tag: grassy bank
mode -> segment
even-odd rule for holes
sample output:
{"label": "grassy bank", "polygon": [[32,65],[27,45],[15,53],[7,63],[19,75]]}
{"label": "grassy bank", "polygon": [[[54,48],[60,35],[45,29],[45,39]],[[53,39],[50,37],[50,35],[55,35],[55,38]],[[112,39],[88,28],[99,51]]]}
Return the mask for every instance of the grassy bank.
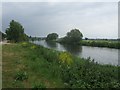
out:
{"label": "grassy bank", "polygon": [[119,41],[115,41],[103,40],[82,40],[82,45],[89,46],[100,47],[104,47],[113,48],[120,49],[120,42]]}
{"label": "grassy bank", "polygon": [[92,61],[88,58],[87,60],[85,59],[79,58],[74,56],[67,52],[60,52],[50,49],[45,48],[41,46],[33,45],[35,44],[25,43],[20,43],[18,44],[13,44],[3,45],[3,84],[3,88],[10,88],[14,87],[25,88],[43,88],[47,87],[56,88],[64,88],[62,87],[71,88],[77,88],[75,87],[84,88],[116,88],[120,87],[120,83],[117,81],[119,80],[118,75],[118,68],[117,66],[105,65],[100,65]]}

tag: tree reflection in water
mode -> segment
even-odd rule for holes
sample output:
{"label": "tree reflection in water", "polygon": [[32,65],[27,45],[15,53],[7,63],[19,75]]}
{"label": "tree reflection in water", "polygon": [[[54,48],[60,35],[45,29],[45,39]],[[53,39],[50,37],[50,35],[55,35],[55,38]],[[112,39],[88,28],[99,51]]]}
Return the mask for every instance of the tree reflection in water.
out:
{"label": "tree reflection in water", "polygon": [[51,48],[57,48],[57,43],[53,41],[46,41],[46,45]]}
{"label": "tree reflection in water", "polygon": [[78,45],[63,45],[63,46],[66,50],[67,51],[71,53],[72,54],[76,55],[76,56],[80,55],[80,54],[82,51],[82,46]]}

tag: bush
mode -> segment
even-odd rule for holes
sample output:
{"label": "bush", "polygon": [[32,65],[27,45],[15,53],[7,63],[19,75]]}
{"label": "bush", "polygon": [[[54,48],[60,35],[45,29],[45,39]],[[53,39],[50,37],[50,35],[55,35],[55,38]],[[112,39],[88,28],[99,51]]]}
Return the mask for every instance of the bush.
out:
{"label": "bush", "polygon": [[26,72],[22,71],[18,71],[14,78],[16,79],[14,80],[22,81],[28,79],[28,76]]}
{"label": "bush", "polygon": [[34,44],[33,46],[32,44],[31,49],[36,49],[37,48]]}
{"label": "bush", "polygon": [[73,63],[72,56],[70,53],[66,52],[62,52],[61,54],[60,52],[59,58],[60,62],[65,63],[68,65],[72,64]]}
{"label": "bush", "polygon": [[22,42],[21,45],[23,47],[28,47],[30,45],[26,42]]}

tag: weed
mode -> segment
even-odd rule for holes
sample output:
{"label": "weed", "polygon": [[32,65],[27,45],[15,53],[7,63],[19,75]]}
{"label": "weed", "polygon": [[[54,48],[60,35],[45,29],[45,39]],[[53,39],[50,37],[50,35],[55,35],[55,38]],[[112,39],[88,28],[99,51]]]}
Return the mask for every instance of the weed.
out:
{"label": "weed", "polygon": [[14,78],[16,79],[14,80],[22,81],[28,79],[28,76],[26,72],[24,71],[18,71]]}
{"label": "weed", "polygon": [[39,90],[47,88],[46,87],[44,83],[40,82],[38,83],[33,84],[33,85],[32,89],[35,90]]}
{"label": "weed", "polygon": [[16,80],[12,83],[13,87],[18,88],[24,88],[24,86],[23,82],[19,81],[16,81]]}

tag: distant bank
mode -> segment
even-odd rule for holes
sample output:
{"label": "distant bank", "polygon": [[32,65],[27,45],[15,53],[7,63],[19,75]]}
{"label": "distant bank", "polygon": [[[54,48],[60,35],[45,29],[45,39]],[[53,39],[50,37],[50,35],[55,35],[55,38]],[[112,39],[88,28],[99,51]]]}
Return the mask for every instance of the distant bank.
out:
{"label": "distant bank", "polygon": [[87,46],[100,47],[106,47],[111,48],[120,49],[120,41],[116,39],[104,40],[100,39],[102,40],[96,40],[92,39],[94,40],[82,40],[81,44],[82,42],[82,45]]}

